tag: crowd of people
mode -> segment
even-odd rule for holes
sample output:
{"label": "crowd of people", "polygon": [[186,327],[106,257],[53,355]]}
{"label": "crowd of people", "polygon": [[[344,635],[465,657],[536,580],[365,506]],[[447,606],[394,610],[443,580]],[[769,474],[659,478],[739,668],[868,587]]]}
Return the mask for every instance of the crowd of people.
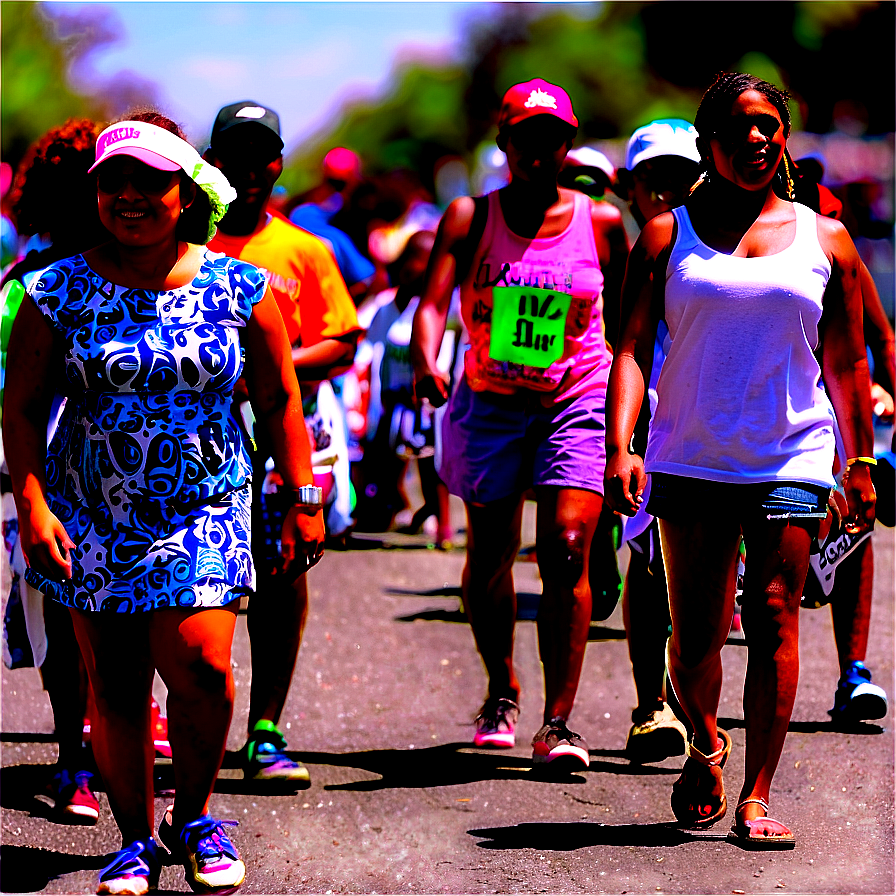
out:
{"label": "crowd of people", "polygon": [[[443,211],[413,175],[365,179],[359,154],[340,146],[325,155],[320,184],[292,200],[275,194],[284,148],[277,112],[251,99],[222,107],[201,155],[174,121],[156,111],[136,111],[108,126],[74,119],[44,135],[9,181],[2,324],[3,532],[12,578],[4,583],[4,661],[39,667],[53,710],[60,751],[50,786],[60,822],[94,823],[101,812],[91,780],[99,774],[123,841],[96,892],[139,896],[156,886],[163,862],[179,863],[194,892],[234,893],[245,879],[246,865],[210,803],[233,713],[232,643],[240,601],[246,601],[252,675],[242,768],[246,778],[301,789],[311,782],[279,728],[308,613],[307,573],[328,547],[349,547],[352,529],[429,531],[435,548],[455,547],[448,495],[462,499],[467,520],[462,602],[487,676],[487,690],[469,736],[476,748],[515,748],[521,696],[513,655],[517,602],[513,577],[525,500],[536,502],[536,557],[543,588],[536,622],[545,693],[542,724],[531,740],[532,762],[551,774],[587,768],[590,747],[571,723],[591,621],[609,616],[620,594],[636,693],[625,753],[634,764],[687,757],[671,792],[671,811],[683,827],[710,827],[728,812],[723,773],[733,741],[717,724],[723,643],[741,619],[749,653],[744,692],[745,774],[728,839],[746,849],[787,849],[796,844],[789,825],[769,816],[771,789],[797,692],[799,607],[830,603],[840,671],[830,716],[839,728],[887,715],[887,695],[864,665],[870,623],[876,494],[894,455],[875,456],[872,411],[893,420],[894,340],[877,291],[818,172],[790,157],[788,94],[753,75],[725,73],[709,85],[692,122],[653,120],[632,133],[620,168],[593,147],[574,147],[580,123],[563,88],[538,78],[509,87],[496,114],[497,144],[506,159],[506,182],[485,195],[453,197]],[[155,828],[152,771],[159,720],[151,692],[156,673],[164,684],[175,798]],[[411,459],[417,464],[424,504],[412,510],[403,485]],[[620,535],[631,551],[624,585],[615,564]],[[881,519],[892,526],[892,477],[881,493]],[[631,247],[623,211],[641,231]]]}

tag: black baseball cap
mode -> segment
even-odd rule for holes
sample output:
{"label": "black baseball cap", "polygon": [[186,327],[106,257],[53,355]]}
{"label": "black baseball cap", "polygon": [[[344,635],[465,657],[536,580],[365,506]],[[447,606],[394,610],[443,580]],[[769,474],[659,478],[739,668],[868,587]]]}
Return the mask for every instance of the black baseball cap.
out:
{"label": "black baseball cap", "polygon": [[284,145],[280,135],[280,126],[279,117],[276,112],[252,100],[247,100],[228,105],[220,109],[214,123],[210,140],[212,146],[216,145],[216,140],[224,133],[230,131],[238,125],[254,125],[265,129],[275,140],[278,149],[282,150]]}

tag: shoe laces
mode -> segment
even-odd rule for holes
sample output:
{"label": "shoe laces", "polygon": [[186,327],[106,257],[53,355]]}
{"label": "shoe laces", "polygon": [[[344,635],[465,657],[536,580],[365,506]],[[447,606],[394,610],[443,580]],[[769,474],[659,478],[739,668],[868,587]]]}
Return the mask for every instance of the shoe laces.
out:
{"label": "shoe laces", "polygon": [[574,738],[581,739],[580,735],[574,732],[569,729],[566,720],[559,716],[551,719],[548,724],[549,729],[555,732],[560,739],[569,740]]}
{"label": "shoe laces", "polygon": [[518,705],[513,701],[508,698],[500,698],[496,701],[487,701],[480,712],[475,721],[485,721],[492,727],[496,729],[502,724],[508,728],[512,727],[512,723],[507,718],[508,714],[514,711],[518,712]]}
{"label": "shoe laces", "polygon": [[[238,826],[238,822],[234,820],[218,820],[209,815],[205,815],[186,825],[182,831],[180,836],[187,849],[201,859],[207,861],[219,856],[225,856],[235,861],[239,859],[236,849],[222,828],[226,826]],[[195,844],[191,847],[191,842]]]}
{"label": "shoe laces", "polygon": [[159,864],[156,853],[155,844],[152,837],[145,841],[134,841],[117,852],[112,861],[102,871],[100,875],[100,881],[136,876],[150,878],[154,873],[155,869],[151,868],[149,862],[144,856],[147,855],[154,864]]}

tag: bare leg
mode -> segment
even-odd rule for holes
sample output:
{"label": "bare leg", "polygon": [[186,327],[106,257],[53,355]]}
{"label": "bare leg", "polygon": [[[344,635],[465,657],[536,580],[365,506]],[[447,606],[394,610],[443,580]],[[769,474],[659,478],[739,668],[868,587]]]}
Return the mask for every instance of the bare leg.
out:
{"label": "bare leg", "polygon": [[852,662],[865,660],[869,635],[874,569],[873,542],[868,538],[848,557],[838,566],[831,602],[832,619],[841,675],[846,674]]}
{"label": "bare leg", "polygon": [[512,567],[519,549],[523,501],[519,494],[483,505],[466,504],[468,524],[467,555],[462,578],[462,590],[465,609],[488,677],[488,697],[494,699],[505,697],[517,702],[519,695],[519,684],[513,668],[513,645],[516,616],[516,595],[513,582]]}
{"label": "bare leg", "polygon": [[580,489],[540,487],[536,490],[538,507],[536,544],[539,567],[544,585],[537,621],[540,654],[545,676],[545,723],[556,717],[569,718],[576,695],[589,634],[591,615],[591,590],[589,580],[589,559],[591,542],[602,506],[602,495]]}
{"label": "bare leg", "polygon": [[[812,530],[818,523],[795,524],[784,521],[761,521],[744,525],[744,538],[749,558],[745,576],[742,617],[748,648],[748,661],[744,691],[744,708],[746,739],[745,777],[740,799],[762,799],[768,802],[771,783],[781,755],[795,699],[799,672],[798,628],[800,599],[808,567]],[[746,821],[763,815],[765,810],[753,802],[741,809],[741,817]]]}
{"label": "bare leg", "polygon": [[728,635],[733,611],[740,526],[734,521],[714,517],[706,521],[678,522],[660,520],[659,524],[668,586],[672,633],[669,643],[669,670],[676,693],[694,731],[694,745],[707,756],[721,747],[717,732],[716,720],[722,681],[721,649]]}
{"label": "bare leg", "polygon": [[653,564],[649,564],[649,555],[630,548],[630,558],[623,591],[623,616],[637,697],[638,710],[646,713],[658,709],[665,700],[666,645],[670,620],[665,573],[660,557]]}
{"label": "bare leg", "polygon": [[168,688],[168,715],[176,794],[172,828],[177,831],[207,812],[209,799],[222,761],[233,708],[234,686],[231,665],[231,648],[239,601],[234,599],[227,607],[195,610],[164,609],[151,614],[150,626],[152,650],[161,676]]}
{"label": "bare leg", "polygon": [[48,598],[44,602],[44,616],[47,633],[48,654],[40,670],[41,677],[51,703],[59,749],[58,765],[60,769],[81,770],[84,766],[85,758],[82,743],[83,721],[86,713],[88,687],[85,665],[75,636],[70,610]]}
{"label": "bare leg", "polygon": [[95,700],[96,712],[91,720],[91,741],[96,763],[104,782],[113,815],[121,831],[123,845],[153,836],[153,790],[152,773],[154,754],[150,732],[150,695],[154,670],[150,655],[148,634],[150,622],[144,615],[106,614],[71,610],[75,633],[84,659]]}
{"label": "bare leg", "polygon": [[288,693],[295,667],[308,611],[308,593],[306,576],[302,575],[292,584],[283,582],[276,577],[266,577],[260,582],[257,594],[249,600],[247,616],[252,672],[248,726],[249,735],[258,721],[266,720],[276,725],[279,721]]}

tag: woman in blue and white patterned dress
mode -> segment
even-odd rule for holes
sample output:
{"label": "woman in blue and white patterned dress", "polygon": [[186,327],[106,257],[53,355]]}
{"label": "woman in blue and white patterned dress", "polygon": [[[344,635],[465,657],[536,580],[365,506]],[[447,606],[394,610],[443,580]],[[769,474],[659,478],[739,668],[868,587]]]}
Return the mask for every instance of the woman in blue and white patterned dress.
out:
{"label": "woman in blue and white patterned dress", "polygon": [[[49,596],[70,607],[100,715],[92,731],[93,749],[122,838],[122,850],[100,876],[99,893],[141,894],[157,883],[162,853],[153,839],[152,739],[148,736],[150,687],[156,667],[168,687],[169,731],[173,754],[176,800],[159,827],[159,838],[185,866],[187,883],[198,892],[234,892],[246,871],[220,822],[208,814],[208,802],[223,756],[234,701],[230,654],[239,598],[255,585],[249,532],[251,464],[230,407],[234,384],[245,375],[257,418],[267,424],[286,486],[297,489],[311,482],[310,452],[284,325],[262,274],[249,264],[208,252],[204,247],[234,193],[219,171],[204,163],[173,122],[155,113],[143,113],[106,129],[98,139],[96,165],[99,216],[113,239],[93,250],[55,263],[36,276],[11,336],[4,416],[4,437],[29,570],[26,575]],[[283,553],[301,568],[321,554],[324,534],[321,511],[297,502],[284,521]],[[69,401],[49,450],[44,443],[50,398],[60,385]]]}

